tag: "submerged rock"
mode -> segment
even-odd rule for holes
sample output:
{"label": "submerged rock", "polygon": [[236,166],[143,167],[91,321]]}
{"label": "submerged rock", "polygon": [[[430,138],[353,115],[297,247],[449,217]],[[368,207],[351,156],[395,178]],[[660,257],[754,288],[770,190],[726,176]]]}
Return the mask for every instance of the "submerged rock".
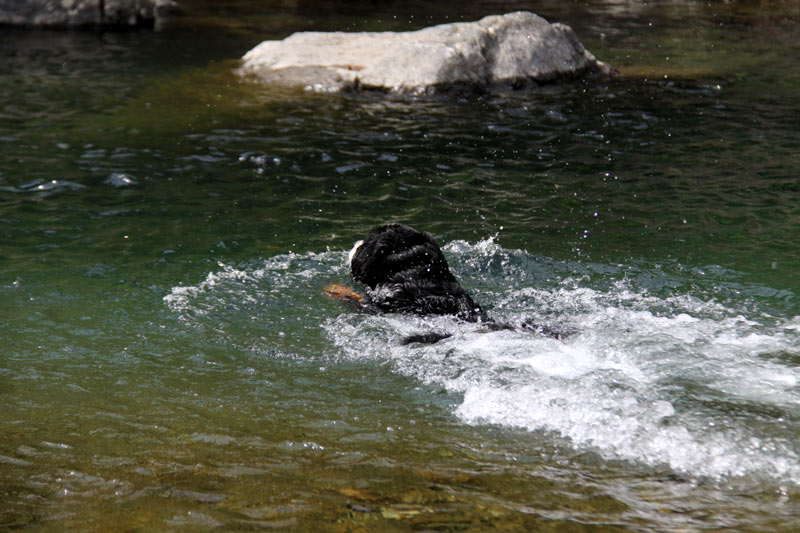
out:
{"label": "submerged rock", "polygon": [[322,91],[370,89],[409,93],[427,93],[467,86],[481,91],[499,86],[518,87],[531,82],[540,83],[579,76],[593,72],[609,72],[609,68],[584,48],[570,27],[559,23],[550,24],[544,19],[530,12],[516,12],[503,15],[488,16],[476,22],[446,24],[409,32],[302,32],[294,34],[281,41],[264,41],[243,56],[242,75],[252,75],[266,83],[302,87]]}
{"label": "submerged rock", "polygon": [[160,12],[175,4],[170,0],[0,0],[0,25],[36,26],[51,27],[71,27],[124,26],[129,27],[152,26]]}

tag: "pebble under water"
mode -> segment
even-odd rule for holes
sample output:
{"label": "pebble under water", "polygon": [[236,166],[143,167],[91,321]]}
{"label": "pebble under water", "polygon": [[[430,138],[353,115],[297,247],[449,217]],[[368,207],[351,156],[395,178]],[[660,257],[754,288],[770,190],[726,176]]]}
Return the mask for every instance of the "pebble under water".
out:
{"label": "pebble under water", "polygon": [[[334,95],[264,89],[236,77],[236,59],[260,39],[293,29],[408,29],[455,18],[475,19],[499,8],[489,1],[470,6],[398,4],[399,19],[370,3],[340,9],[236,2],[222,27],[176,22],[152,32],[107,33],[3,31],[0,37],[0,323],[0,523],[0,529],[432,531],[468,530],[794,530],[800,513],[800,344],[797,157],[798,13],[790,2],[763,11],[748,4],[699,6],[691,2],[632,7],[601,1],[578,5],[547,1],[523,6],[573,26],[590,51],[619,68],[621,76],[498,94],[412,99],[388,95]],[[359,314],[323,297],[322,285],[349,282],[347,252],[370,228],[396,220],[433,233],[461,283],[491,316],[511,324],[533,321],[575,332],[561,341],[521,330],[488,332],[451,318]],[[401,344],[404,336],[428,332],[453,333],[435,345]]]}

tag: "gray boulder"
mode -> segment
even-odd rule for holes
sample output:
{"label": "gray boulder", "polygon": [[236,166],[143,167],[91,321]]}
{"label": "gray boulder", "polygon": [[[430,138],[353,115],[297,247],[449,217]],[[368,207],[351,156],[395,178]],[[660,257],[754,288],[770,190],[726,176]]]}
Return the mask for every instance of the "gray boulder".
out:
{"label": "gray boulder", "polygon": [[533,81],[541,83],[584,75],[593,72],[609,72],[609,68],[598,60],[581,45],[571,28],[559,23],[552,24],[531,12],[516,12],[503,15],[488,16],[476,22],[446,24],[409,32],[302,32],[294,34],[281,41],[264,41],[244,55],[240,73],[246,76],[253,76],[266,83],[301,87],[319,91],[371,89],[413,94],[428,93],[462,87],[484,90],[499,86],[516,87]]}
{"label": "gray boulder", "polygon": [[172,4],[171,0],[0,0],[0,25],[57,27],[138,26],[152,26],[161,10],[165,9]]}

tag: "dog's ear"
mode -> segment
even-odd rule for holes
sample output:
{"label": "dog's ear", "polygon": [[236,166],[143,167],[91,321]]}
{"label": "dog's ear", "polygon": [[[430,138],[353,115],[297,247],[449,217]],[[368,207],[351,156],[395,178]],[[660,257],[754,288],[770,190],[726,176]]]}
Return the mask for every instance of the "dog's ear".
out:
{"label": "dog's ear", "polygon": [[348,255],[348,265],[352,268],[353,261],[356,254],[358,250],[364,242],[364,240],[360,240],[355,243],[353,247],[350,251]]}
{"label": "dog's ear", "polygon": [[376,283],[374,279],[381,270],[382,259],[377,256],[382,252],[379,248],[379,244],[376,239],[369,239],[370,235],[351,251],[350,268],[350,272],[353,279],[371,287],[374,287]]}

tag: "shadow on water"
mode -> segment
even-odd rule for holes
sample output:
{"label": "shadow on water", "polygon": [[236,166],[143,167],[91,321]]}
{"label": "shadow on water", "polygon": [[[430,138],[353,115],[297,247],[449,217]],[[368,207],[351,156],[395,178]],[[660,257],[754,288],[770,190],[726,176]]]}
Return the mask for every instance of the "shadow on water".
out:
{"label": "shadow on water", "polygon": [[[790,2],[405,2],[184,2],[186,13],[164,21],[156,31],[112,33],[2,30],[0,43],[0,398],[0,528],[286,529],[465,530],[745,528],[792,531],[798,502],[797,397],[798,186],[797,4]],[[620,77],[480,96],[414,99],[368,94],[325,95],[265,88],[236,77],[237,58],[261,40],[308,29],[402,30],[523,8],[571,25],[591,52],[620,69]],[[504,334],[482,335],[449,320],[351,316],[319,295],[322,284],[346,280],[345,251],[372,226],[394,220],[414,224],[439,238],[458,277],[491,312],[510,321],[533,318],[577,327],[582,333],[567,343]],[[400,347],[395,340],[426,327],[449,329],[454,338],[428,348]]]}

